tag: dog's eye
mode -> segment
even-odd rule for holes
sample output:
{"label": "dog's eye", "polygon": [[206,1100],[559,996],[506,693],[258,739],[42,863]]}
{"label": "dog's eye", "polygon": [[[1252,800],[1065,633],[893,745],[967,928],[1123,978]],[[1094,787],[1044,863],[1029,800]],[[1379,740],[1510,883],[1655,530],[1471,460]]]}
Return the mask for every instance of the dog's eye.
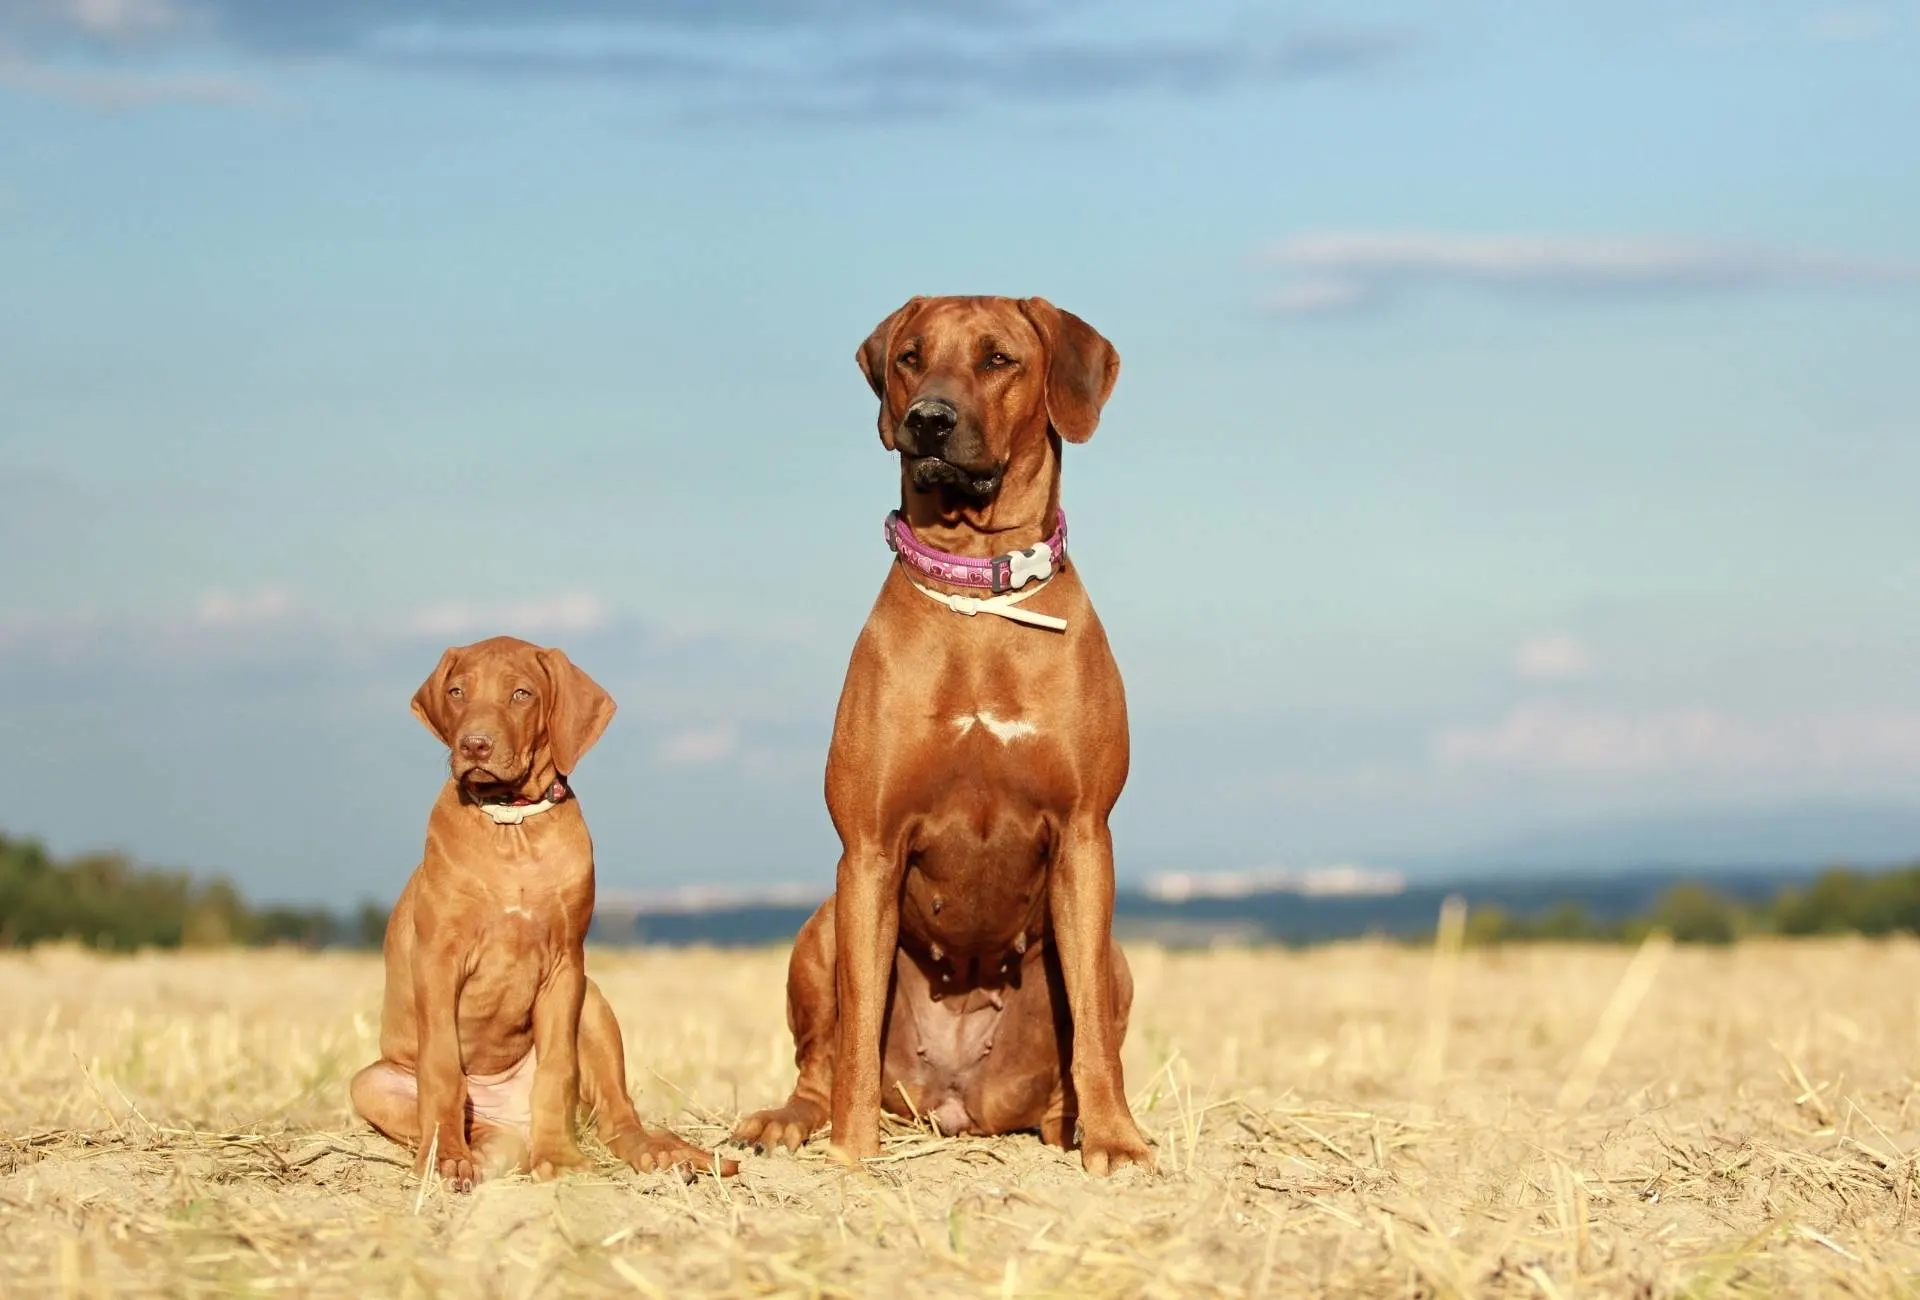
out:
{"label": "dog's eye", "polygon": [[996,351],[987,358],[987,367],[994,369],[1000,369],[1007,368],[1015,364],[1014,359],[1004,352]]}
{"label": "dog's eye", "polygon": [[532,698],[532,693],[528,690],[524,688],[518,688],[512,692],[511,698],[514,703],[526,702]]}
{"label": "dog's eye", "polygon": [[920,363],[920,355],[916,349],[908,349],[900,354],[897,359],[898,364],[909,369],[918,367]]}
{"label": "dog's eye", "polygon": [[464,693],[463,688],[456,686],[450,686],[447,691],[448,698],[457,700],[464,698]]}

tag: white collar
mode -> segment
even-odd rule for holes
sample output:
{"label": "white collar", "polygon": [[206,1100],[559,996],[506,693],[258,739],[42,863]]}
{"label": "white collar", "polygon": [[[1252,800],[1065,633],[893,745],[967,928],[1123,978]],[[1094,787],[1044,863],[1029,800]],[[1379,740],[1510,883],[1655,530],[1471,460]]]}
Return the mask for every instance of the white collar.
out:
{"label": "white collar", "polygon": [[545,812],[571,797],[571,791],[563,778],[557,777],[543,793],[543,799],[537,802],[494,803],[478,802],[477,806],[497,825],[518,825],[528,818]]}

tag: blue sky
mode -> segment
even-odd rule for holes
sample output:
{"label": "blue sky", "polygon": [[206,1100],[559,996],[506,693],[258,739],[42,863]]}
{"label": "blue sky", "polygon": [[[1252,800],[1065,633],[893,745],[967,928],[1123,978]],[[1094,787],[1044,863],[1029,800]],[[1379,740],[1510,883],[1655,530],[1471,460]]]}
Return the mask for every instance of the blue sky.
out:
{"label": "blue sky", "polygon": [[579,774],[607,889],[829,879],[836,847],[819,801],[826,733],[848,649],[886,567],[878,523],[897,490],[852,353],[872,325],[912,292],[1045,294],[1115,340],[1123,374],[1098,436],[1066,462],[1076,556],[1118,650],[1134,713],[1135,772],[1116,819],[1121,870],[1423,861],[1553,829],[1643,818],[1920,804],[1920,132],[1920,4],[1636,3],[1579,6],[887,3],[870,0],[305,0],[0,0],[0,541],[12,561],[0,605],[0,828],[231,874],[256,894],[335,901],[393,892],[413,864],[441,759],[405,705],[445,644],[503,631],[562,645],[616,694],[622,712]]}

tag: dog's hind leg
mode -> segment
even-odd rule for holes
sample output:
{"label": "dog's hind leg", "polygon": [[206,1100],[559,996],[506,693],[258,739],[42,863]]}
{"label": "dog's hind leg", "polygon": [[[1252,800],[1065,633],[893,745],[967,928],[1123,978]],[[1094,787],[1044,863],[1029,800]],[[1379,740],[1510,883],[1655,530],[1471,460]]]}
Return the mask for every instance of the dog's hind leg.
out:
{"label": "dog's hind leg", "polygon": [[833,901],[831,896],[803,926],[795,940],[788,971],[788,1025],[795,1043],[798,1078],[793,1092],[784,1106],[754,1112],[741,1119],[734,1132],[734,1140],[761,1149],[780,1147],[796,1152],[828,1119],[832,1087],[837,1019]]}

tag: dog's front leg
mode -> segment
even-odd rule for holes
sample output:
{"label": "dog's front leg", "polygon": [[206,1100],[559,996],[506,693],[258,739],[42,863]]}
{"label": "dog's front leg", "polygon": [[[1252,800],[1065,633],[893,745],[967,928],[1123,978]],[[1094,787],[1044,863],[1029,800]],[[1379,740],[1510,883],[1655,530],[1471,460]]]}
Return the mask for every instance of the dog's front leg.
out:
{"label": "dog's front leg", "polygon": [[466,1127],[467,1088],[458,1028],[458,1003],[466,973],[464,956],[455,949],[421,944],[416,948],[412,968],[418,1041],[417,1086],[419,1148],[416,1161],[416,1174],[425,1175],[432,1159],[438,1176],[458,1190],[471,1190],[478,1174]]}
{"label": "dog's front leg", "polygon": [[898,937],[901,864],[874,845],[861,845],[845,851],[837,869],[834,913],[836,998],[839,1018],[831,1094],[832,1151],[839,1160],[849,1164],[879,1154],[879,1125],[882,1085],[881,1042]]}
{"label": "dog's front leg", "polygon": [[584,953],[577,948],[557,956],[535,1001],[533,1013],[534,1044],[537,1055],[531,1100],[532,1114],[528,1166],[536,1178],[546,1179],[570,1169],[583,1167],[588,1163],[578,1147],[574,1131],[579,1092],[579,1029],[587,982],[584,969]]}
{"label": "dog's front leg", "polygon": [[1114,880],[1111,837],[1104,819],[1085,815],[1069,822],[1051,877],[1049,896],[1055,938],[1072,1021],[1071,1077],[1082,1131],[1083,1166],[1090,1172],[1103,1175],[1128,1162],[1151,1167],[1154,1162],[1127,1104],[1123,1086],[1120,1052],[1124,1021],[1117,1002],[1112,955]]}

